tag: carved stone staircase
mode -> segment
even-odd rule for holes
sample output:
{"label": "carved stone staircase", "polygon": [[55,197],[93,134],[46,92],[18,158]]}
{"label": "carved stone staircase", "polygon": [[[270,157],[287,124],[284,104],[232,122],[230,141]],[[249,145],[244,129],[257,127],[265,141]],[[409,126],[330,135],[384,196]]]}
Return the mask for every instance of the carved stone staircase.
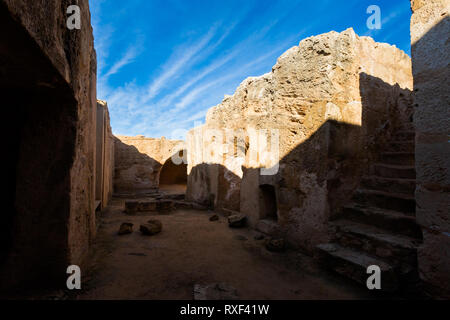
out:
{"label": "carved stone staircase", "polygon": [[415,205],[414,131],[412,126],[402,130],[397,130],[387,150],[381,154],[380,162],[373,165],[368,175],[362,178],[359,189],[355,191],[351,201],[331,224],[336,229],[336,236],[332,243],[319,244],[316,248],[316,256],[320,263],[333,270],[364,285],[370,275],[366,272],[368,265],[378,265],[381,270],[381,290],[387,292],[395,291],[416,292],[420,284],[417,272],[417,248],[422,240],[422,233],[415,220]]}

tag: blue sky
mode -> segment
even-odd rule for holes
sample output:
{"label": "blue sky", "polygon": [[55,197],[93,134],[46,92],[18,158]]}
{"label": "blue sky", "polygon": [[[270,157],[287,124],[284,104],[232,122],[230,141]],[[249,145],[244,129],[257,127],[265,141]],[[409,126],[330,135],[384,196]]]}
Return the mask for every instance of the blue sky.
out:
{"label": "blue sky", "polygon": [[[349,0],[345,1],[327,0],[225,0],[90,0],[91,14],[98,60],[98,98],[108,101],[113,132],[117,135],[144,135],[150,137],[183,138],[185,131],[203,122],[207,110],[222,101],[225,94],[233,94],[238,85],[247,77],[260,75],[269,72],[279,56],[285,51],[307,37],[335,30],[339,32],[351,26],[358,35],[370,35],[377,41],[393,44],[410,54],[409,22],[411,14],[409,0]],[[365,24],[370,15],[365,11],[369,5],[378,5],[381,10],[382,29],[370,31]]]}

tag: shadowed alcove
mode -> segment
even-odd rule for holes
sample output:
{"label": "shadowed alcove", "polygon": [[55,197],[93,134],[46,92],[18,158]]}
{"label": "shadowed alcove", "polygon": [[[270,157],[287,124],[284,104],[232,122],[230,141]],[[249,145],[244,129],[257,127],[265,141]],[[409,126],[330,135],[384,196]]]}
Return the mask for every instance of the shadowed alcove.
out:
{"label": "shadowed alcove", "polygon": [[263,184],[265,185],[260,185],[259,190],[259,203],[260,201],[259,209],[260,219],[264,219],[277,220],[277,203],[276,198],[275,187],[271,185]]}
{"label": "shadowed alcove", "polygon": [[186,149],[178,152],[179,159],[182,163],[174,163],[171,157],[166,160],[160,171],[159,182],[159,189],[161,190],[175,192],[185,192],[186,188],[187,180],[187,164],[181,160],[185,157]]}

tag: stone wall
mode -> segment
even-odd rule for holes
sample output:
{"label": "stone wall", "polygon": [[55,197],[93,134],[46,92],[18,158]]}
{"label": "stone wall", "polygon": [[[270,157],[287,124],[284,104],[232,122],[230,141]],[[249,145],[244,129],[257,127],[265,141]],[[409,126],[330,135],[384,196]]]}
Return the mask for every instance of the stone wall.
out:
{"label": "stone wall", "polygon": [[99,209],[106,207],[111,199],[113,191],[114,158],[114,137],[111,129],[109,112],[107,104],[105,101],[98,100],[97,105],[97,124],[96,129],[97,133],[96,138],[96,164],[97,162],[96,171],[96,201],[100,201],[100,205]]}
{"label": "stone wall", "polygon": [[159,185],[159,175],[162,167],[167,160],[171,161],[171,157],[184,147],[184,141],[178,140],[168,140],[163,137],[159,139],[155,138],[149,138],[142,136],[129,137],[125,136],[115,136],[115,161],[114,192],[122,192],[143,191],[157,189]]}
{"label": "stone wall", "polygon": [[[67,266],[73,264],[82,265],[90,242],[95,234],[94,192],[95,174],[96,82],[96,61],[88,1],[52,0],[0,0],[0,7],[2,35],[0,39],[2,49],[0,53],[2,59],[1,82],[2,98],[13,114],[9,119],[15,130],[8,133],[14,137],[9,143],[11,152],[9,174],[12,201],[8,202],[5,217],[6,223],[3,236],[8,241],[2,242],[1,277],[0,282],[2,287],[24,285],[29,286],[38,281],[44,281],[47,287],[54,283],[64,286]],[[70,30],[66,27],[67,7],[77,3],[81,10],[81,30]]]}
{"label": "stone wall", "polygon": [[[368,169],[369,163],[376,161],[380,150],[393,129],[399,126],[411,116],[410,104],[412,84],[411,61],[405,53],[393,46],[374,42],[370,37],[358,37],[351,28],[341,33],[333,32],[305,39],[282,55],[270,73],[244,80],[232,96],[226,96],[222,102],[208,111],[205,125],[190,131],[187,138],[188,154],[188,199],[202,203],[213,202],[216,208],[240,211],[248,216],[251,225],[256,226],[260,223],[261,185],[271,185],[275,188],[277,203],[277,218],[271,228],[281,234],[294,246],[303,248],[310,253],[315,244],[328,240],[328,221],[333,213],[347,200],[357,185],[362,172]],[[264,150],[264,144],[271,145],[271,135],[261,138],[255,133],[262,129],[276,130],[279,134],[279,147],[272,150],[268,148],[276,158],[266,161],[260,151]],[[279,168],[274,175],[261,175],[261,168],[269,169],[279,161]]]}
{"label": "stone wall", "polygon": [[450,25],[449,13],[450,5],[446,0],[415,0],[411,2],[413,14],[411,20],[412,63],[414,80],[415,104],[414,124],[416,129],[416,146],[415,153],[417,182],[416,193],[416,212],[417,220],[423,230],[424,242],[419,251],[419,264],[420,274],[431,294],[448,298],[450,297],[450,164],[450,146],[449,142],[450,130],[450,45],[449,41]]}

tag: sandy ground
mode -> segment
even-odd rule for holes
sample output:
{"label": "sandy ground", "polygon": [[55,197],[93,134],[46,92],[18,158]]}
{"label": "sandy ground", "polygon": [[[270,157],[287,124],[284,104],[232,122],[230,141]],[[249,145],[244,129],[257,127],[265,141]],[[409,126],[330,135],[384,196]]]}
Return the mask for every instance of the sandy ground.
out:
{"label": "sandy ground", "polygon": [[[222,282],[232,286],[236,289],[240,299],[360,299],[369,298],[367,290],[352,284],[347,280],[330,274],[317,268],[310,257],[291,250],[281,253],[274,253],[266,250],[262,240],[254,240],[255,231],[247,229],[229,229],[225,217],[220,216],[219,221],[212,222],[208,219],[212,212],[189,210],[179,210],[163,215],[140,214],[133,216],[126,215],[123,211],[123,199],[114,199],[111,205],[100,214],[100,225],[97,237],[90,254],[88,272],[83,274],[83,287],[76,299],[193,299],[193,288],[195,284],[206,284]],[[139,231],[139,225],[152,218],[158,218],[163,224],[162,233],[152,236],[144,236]],[[122,222],[134,222],[134,233],[119,236],[117,232]]]}
{"label": "sandy ground", "polygon": [[166,194],[176,194],[185,193],[187,188],[186,184],[172,184],[170,185],[159,185],[159,190],[165,193]]}

